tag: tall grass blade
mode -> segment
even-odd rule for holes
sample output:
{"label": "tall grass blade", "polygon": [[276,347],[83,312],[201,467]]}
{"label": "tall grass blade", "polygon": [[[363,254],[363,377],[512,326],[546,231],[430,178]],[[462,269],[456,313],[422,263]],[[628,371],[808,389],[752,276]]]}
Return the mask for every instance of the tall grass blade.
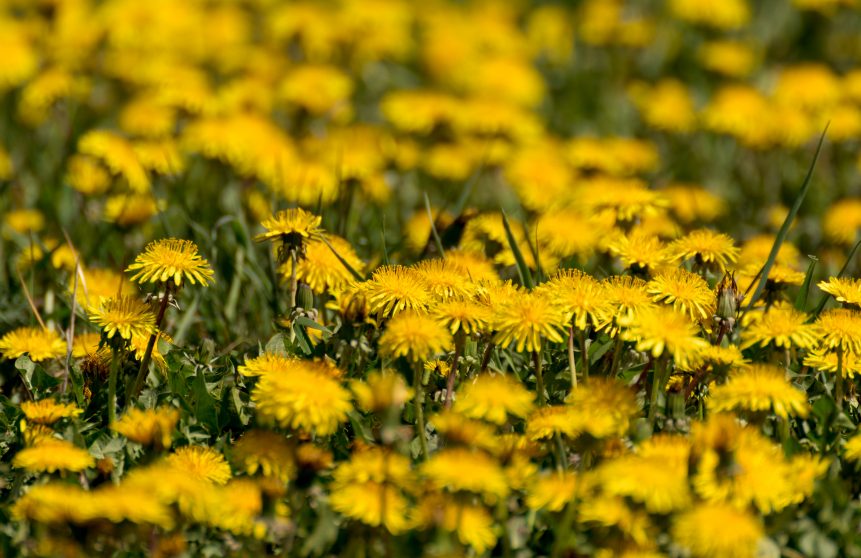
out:
{"label": "tall grass blade", "polygon": [[351,266],[335,249],[324,235],[322,235],[318,238],[323,241],[341,263],[351,274],[357,281],[364,281],[365,277]]}
{"label": "tall grass blade", "polygon": [[806,306],[809,293],[810,285],[815,267],[818,260],[814,258],[812,258],[805,275],[804,281],[796,297],[795,304],[796,309],[803,312]]}
{"label": "tall grass blade", "polygon": [[752,308],[764,290],[768,277],[770,271],[774,263],[780,248],[788,233],[789,229],[797,214],[809,190],[814,169],[828,128],[827,124],[820,137],[810,166],[796,198],[776,237],[766,262],[761,270],[759,282],[748,304],[747,309]]}
{"label": "tall grass blade", "polygon": [[432,236],[441,258],[445,256],[443,245],[440,237],[436,228],[429,198],[425,191],[424,198],[425,206],[430,224]]}
{"label": "tall grass blade", "polygon": [[503,223],[505,230],[507,239],[515,258],[519,275],[522,283],[526,288],[530,290],[534,288],[534,282],[530,271],[525,261],[513,234],[511,228],[509,221],[506,214],[503,209],[502,213]]}

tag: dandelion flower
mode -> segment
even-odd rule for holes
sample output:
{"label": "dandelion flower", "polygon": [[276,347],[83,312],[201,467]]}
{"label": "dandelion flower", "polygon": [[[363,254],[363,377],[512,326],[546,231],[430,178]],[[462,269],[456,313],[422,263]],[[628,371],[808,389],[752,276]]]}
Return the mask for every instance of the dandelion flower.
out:
{"label": "dandelion flower", "polygon": [[362,284],[361,289],[368,302],[369,310],[373,313],[385,316],[391,316],[406,310],[424,311],[431,302],[431,297],[425,284],[417,273],[413,269],[400,266],[385,266],[376,270],[372,275],[371,279]]}
{"label": "dandelion flower", "polygon": [[755,558],[759,542],[765,535],[760,521],[750,513],[724,504],[700,504],[690,510],[677,516],[672,529],[673,538],[681,546],[687,549],[697,558]]}
{"label": "dandelion flower", "polygon": [[831,349],[836,349],[861,355],[861,312],[845,309],[828,309],[821,314],[814,325],[821,341],[822,346]]}
{"label": "dandelion flower", "polygon": [[111,429],[121,434],[130,440],[146,446],[153,446],[157,448],[170,448],[174,431],[180,415],[179,410],[171,407],[160,407],[153,409],[130,409],[118,420],[110,425]]}
{"label": "dandelion flower", "polygon": [[275,432],[255,429],[247,431],[241,438],[230,447],[230,460],[236,469],[249,475],[253,475],[259,472],[265,477],[272,477],[287,483],[295,474],[296,466],[293,447],[283,435]]}
{"label": "dandelion flower", "polygon": [[785,371],[777,366],[766,364],[755,364],[732,373],[726,383],[712,389],[707,403],[710,409],[717,412],[736,410],[742,410],[754,412],[765,412],[772,411],[778,416],[786,420],[789,416],[806,417],[809,410],[806,393],[792,386],[786,379]]}
{"label": "dandelion flower", "polygon": [[649,512],[663,514],[686,509],[690,504],[692,498],[688,481],[688,464],[691,444],[682,436],[659,435],[651,438],[636,448],[636,453],[625,455],[607,462],[598,469],[598,481],[604,491],[611,495],[625,497],[643,504]]}
{"label": "dandelion flower", "polygon": [[619,234],[606,242],[606,247],[610,254],[620,259],[626,268],[637,268],[649,270],[658,269],[666,265],[669,260],[666,245],[656,236],[639,230],[635,230],[629,234]]}
{"label": "dandelion flower", "polygon": [[847,441],[844,448],[844,456],[847,460],[856,461],[861,461],[861,435],[856,434]]}
{"label": "dandelion flower", "polygon": [[256,404],[257,416],[265,423],[274,423],[284,428],[295,429],[305,433],[325,436],[334,433],[340,424],[347,419],[347,413],[352,410],[349,393],[332,374],[332,368],[322,363],[297,360],[286,374],[268,374],[261,377],[251,393],[252,401]]}
{"label": "dandelion flower", "polygon": [[156,331],[155,318],[149,306],[134,295],[102,300],[100,305],[89,309],[90,320],[102,328],[107,338],[112,339],[118,332],[121,339],[130,340],[134,336],[148,336]]}
{"label": "dandelion flower", "polygon": [[222,454],[212,448],[204,446],[186,446],[178,449],[172,454],[167,457],[168,463],[189,476],[224,486],[231,477],[230,468]]}
{"label": "dandelion flower", "polygon": [[37,362],[65,356],[67,349],[67,344],[58,333],[48,329],[33,327],[22,327],[6,333],[0,339],[0,350],[5,358],[17,358],[27,353],[32,361]]}
{"label": "dandelion flower", "polygon": [[822,291],[831,295],[839,302],[857,307],[861,305],[861,281],[849,278],[832,277],[825,281],[819,282],[817,285]]}
{"label": "dandelion flower", "polygon": [[[605,314],[601,319],[600,327],[611,325],[615,326],[621,320],[631,319],[643,311],[653,307],[654,303],[647,289],[647,282],[641,279],[629,276],[613,276],[604,282],[604,291],[607,301],[607,308]],[[615,336],[616,327],[611,327],[610,335]]]}
{"label": "dandelion flower", "polygon": [[467,335],[485,333],[488,329],[493,317],[490,307],[472,300],[451,300],[442,302],[433,307],[432,315],[449,330],[452,335],[462,332]]}
{"label": "dandelion flower", "polygon": [[[826,372],[836,374],[838,367],[838,356],[836,352],[825,349],[815,349],[808,352],[803,360],[803,364],[812,368]],[[851,378],[857,375],[861,374],[861,358],[853,352],[844,352],[842,360],[842,373],[845,378]]]}
{"label": "dandelion flower", "polygon": [[765,347],[771,344],[778,348],[788,349],[792,347],[803,349],[810,349],[818,343],[816,328],[812,325],[807,323],[807,315],[798,311],[789,304],[775,304],[766,311],[760,314],[750,314],[750,323],[745,324],[741,334],[741,348],[744,349],[756,345]]}
{"label": "dandelion flower", "polygon": [[647,291],[653,296],[653,300],[670,304],[677,310],[695,320],[707,319],[714,315],[716,303],[715,296],[704,279],[698,275],[682,269],[674,269],[667,272],[657,274],[647,285]]}
{"label": "dandelion flower", "polygon": [[573,500],[577,492],[579,484],[577,475],[566,472],[559,472],[538,476],[529,486],[526,498],[526,505],[532,510],[545,509],[552,512],[560,511]]}
{"label": "dandelion flower", "polygon": [[359,406],[369,412],[379,412],[394,408],[399,409],[414,396],[413,390],[409,388],[401,375],[393,373],[371,373],[365,381],[351,381],[350,387]]}
{"label": "dandelion flower", "polygon": [[570,394],[565,404],[540,408],[534,411],[527,420],[526,434],[533,441],[548,439],[560,434],[572,439],[585,433],[599,439],[622,435],[629,430],[631,421],[639,410],[632,392],[625,386],[615,380],[594,378]]}
{"label": "dandelion flower", "polygon": [[246,359],[245,364],[237,367],[237,371],[242,375],[246,377],[258,377],[273,374],[284,374],[288,372],[296,362],[295,358],[275,353],[264,352],[264,353],[256,357]]}
{"label": "dandelion flower", "polygon": [[[352,274],[344,264],[338,259],[339,255],[357,272],[362,273],[365,264],[356,254],[349,242],[338,236],[328,235],[327,240],[332,247],[321,241],[309,241],[305,248],[305,256],[297,263],[296,274],[298,280],[308,285],[317,294],[340,290],[348,283],[354,279]],[[282,276],[289,277],[290,273],[289,263],[285,263],[279,269]]]}
{"label": "dandelion flower", "polygon": [[421,466],[420,472],[436,490],[463,491],[475,494],[482,495],[486,502],[491,503],[507,496],[509,492],[509,487],[505,476],[500,466],[495,460],[485,453],[465,448],[448,448],[434,454],[430,459]]}
{"label": "dandelion flower", "polygon": [[95,268],[83,268],[81,274],[76,277],[72,276],[69,280],[68,291],[76,293],[77,304],[85,308],[91,305],[96,305],[103,298],[110,298],[119,295],[130,295],[136,293],[136,288],[132,283],[125,281],[121,274],[111,269]]}
{"label": "dandelion flower", "polygon": [[184,280],[188,280],[193,284],[199,283],[205,287],[211,282],[214,274],[207,261],[198,253],[196,244],[192,241],[169,238],[150,242],[145,249],[126,270],[136,272],[130,280],[141,283],[152,282],[167,282],[172,279],[177,287],[181,286]]}
{"label": "dandelion flower", "polygon": [[73,418],[78,416],[84,411],[75,405],[70,403],[59,403],[51,399],[44,399],[39,401],[26,401],[21,403],[20,407],[23,414],[28,420],[38,424],[46,425],[50,425],[63,418]]}
{"label": "dandelion flower", "polygon": [[412,361],[426,360],[432,356],[449,350],[453,344],[452,336],[447,329],[431,316],[414,312],[402,312],[390,320],[379,340],[380,354],[394,358],[403,356]]}
{"label": "dandelion flower", "polygon": [[587,327],[596,325],[600,322],[600,317],[611,313],[610,303],[604,289],[604,285],[585,273],[575,270],[566,270],[559,272],[547,282],[541,285],[536,289],[544,293],[549,299],[558,301],[570,317],[568,321],[579,330],[584,331]]}
{"label": "dandelion flower", "polygon": [[495,317],[494,329],[498,332],[493,340],[502,347],[514,346],[518,352],[526,350],[530,352],[540,350],[543,338],[550,342],[560,343],[564,340],[563,333],[566,329],[567,322],[564,308],[554,300],[540,293],[518,291],[494,307]]}
{"label": "dandelion flower", "polygon": [[534,399],[534,394],[528,390],[519,382],[509,376],[484,374],[479,376],[473,381],[461,387],[460,396],[455,403],[454,407],[456,411],[470,418],[485,420],[500,425],[506,422],[508,415],[524,418],[532,411]]}
{"label": "dandelion flower", "polygon": [[475,287],[467,275],[462,272],[458,266],[452,265],[447,259],[432,259],[421,261],[413,267],[417,275],[436,300],[443,301],[454,299],[466,299],[475,294]]}
{"label": "dandelion flower", "polygon": [[727,266],[735,262],[741,252],[735,245],[733,239],[723,233],[719,233],[706,229],[694,230],[684,237],[673,242],[668,248],[672,260],[682,260],[693,259],[699,264],[703,264],[718,271],[725,271]]}
{"label": "dandelion flower", "polygon": [[255,236],[255,240],[259,242],[269,240],[279,240],[284,243],[295,244],[300,244],[304,241],[317,238],[322,232],[320,226],[322,218],[301,208],[291,208],[279,212],[262,222],[265,232]]}
{"label": "dandelion flower", "polygon": [[430,494],[421,498],[417,507],[412,516],[411,524],[421,528],[437,527],[449,532],[457,534],[458,539],[462,544],[470,546],[479,555],[494,547],[497,541],[497,536],[494,529],[494,522],[490,513],[482,506],[466,502],[460,499],[441,494]]}
{"label": "dandelion flower", "polygon": [[666,351],[672,355],[678,366],[685,367],[707,343],[704,339],[698,336],[698,330],[688,317],[670,308],[662,307],[656,307],[642,312],[626,322],[627,329],[622,332],[623,339],[635,342],[637,351],[648,351],[653,357],[658,358]]}
{"label": "dandelion flower", "polygon": [[94,466],[95,460],[87,450],[79,448],[65,440],[49,439],[20,451],[16,454],[12,462],[13,467],[22,468],[34,473],[45,472],[49,473],[59,471],[79,472]]}

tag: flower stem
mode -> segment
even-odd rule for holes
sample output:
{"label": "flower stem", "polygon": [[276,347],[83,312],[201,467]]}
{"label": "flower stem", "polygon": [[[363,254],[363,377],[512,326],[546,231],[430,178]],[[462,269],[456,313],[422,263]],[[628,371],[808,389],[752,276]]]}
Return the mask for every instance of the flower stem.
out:
{"label": "flower stem", "polygon": [[582,373],[584,381],[587,381],[589,377],[589,371],[590,365],[588,352],[586,344],[586,339],[587,335],[586,331],[580,332],[580,347],[581,357],[583,361],[583,366]]}
{"label": "flower stem", "polygon": [[150,337],[145,352],[141,361],[140,367],[131,391],[129,394],[129,400],[134,397],[137,397],[142,389],[148,374],[151,357],[170,298],[170,283],[165,283],[165,291],[162,297],[156,320],[155,332]]}
{"label": "flower stem", "polygon": [[297,292],[298,288],[297,271],[297,261],[296,250],[294,249],[290,251],[291,263],[290,293],[290,309],[291,313],[296,307]]}
{"label": "flower stem", "polygon": [[842,412],[843,408],[844,391],[843,368],[843,347],[838,345],[837,352],[837,373],[835,383],[835,398],[838,410]]}
{"label": "flower stem", "polygon": [[493,341],[489,341],[482,358],[480,370],[482,373],[487,371],[492,354],[495,344]]}
{"label": "flower stem", "polygon": [[574,355],[574,330],[573,325],[569,326],[568,345],[568,355],[571,378],[572,391],[577,390],[577,378],[576,363]]}
{"label": "flower stem", "polygon": [[112,355],[108,386],[108,424],[111,425],[116,421],[116,391],[117,377],[119,373],[120,351],[116,348],[112,348]]}
{"label": "flower stem", "polygon": [[538,403],[540,406],[545,404],[545,389],[544,385],[540,349],[532,351],[532,356],[535,369],[536,381],[536,387],[538,394]]}
{"label": "flower stem", "polygon": [[458,368],[459,360],[465,339],[462,331],[458,331],[455,337],[455,351],[450,371],[447,378],[445,399],[444,404],[444,409],[450,409],[451,407],[454,389]]}
{"label": "flower stem", "polygon": [[652,385],[650,396],[650,401],[648,415],[649,423],[654,427],[657,411],[658,395],[662,388],[664,374],[666,365],[664,359],[659,357],[656,361],[653,368]]}
{"label": "flower stem", "polygon": [[416,419],[416,435],[418,436],[420,445],[420,459],[427,459],[429,451],[426,436],[426,432],[423,403],[424,405],[424,394],[422,382],[423,371],[421,363],[417,362],[415,366],[414,379],[414,404]]}
{"label": "flower stem", "polygon": [[621,335],[617,333],[612,360],[610,371],[610,378],[616,378],[620,362],[621,353],[623,345],[623,341]]}

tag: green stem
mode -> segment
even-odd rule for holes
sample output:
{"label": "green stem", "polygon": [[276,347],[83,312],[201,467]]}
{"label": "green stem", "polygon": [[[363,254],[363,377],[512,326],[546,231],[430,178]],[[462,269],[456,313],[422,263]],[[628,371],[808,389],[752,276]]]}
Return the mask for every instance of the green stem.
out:
{"label": "green stem", "polygon": [[571,376],[572,391],[577,390],[577,378],[576,363],[574,355],[574,327],[569,325],[568,346],[568,353],[569,365]]}
{"label": "green stem", "polygon": [[581,356],[583,363],[582,372],[583,380],[588,382],[590,365],[588,352],[586,344],[587,333],[588,332],[584,331],[580,333],[580,346]]}
{"label": "green stem", "polygon": [[290,313],[296,308],[296,302],[298,286],[297,273],[297,257],[295,248],[290,250],[291,264],[290,293]]}
{"label": "green stem", "polygon": [[131,391],[128,396],[129,400],[138,396],[143,387],[149,371],[149,365],[151,357],[170,298],[170,283],[165,283],[165,291],[162,297],[156,320],[155,332],[150,337],[136,377]]}
{"label": "green stem", "polygon": [[654,428],[657,412],[658,395],[662,390],[663,386],[662,386],[665,369],[664,359],[662,357],[658,357],[653,368],[652,387],[650,395],[650,401],[648,415],[649,422]]}
{"label": "green stem", "polygon": [[423,369],[421,362],[415,363],[414,382],[414,404],[416,419],[416,435],[418,436],[420,444],[420,459],[427,459],[429,452],[427,443],[423,403],[424,405],[424,394],[422,382]]}
{"label": "green stem", "polygon": [[842,346],[838,346],[837,353],[837,374],[835,382],[835,398],[838,410],[842,412],[843,408],[844,390],[843,365],[843,350]]}
{"label": "green stem", "polygon": [[445,399],[444,404],[445,409],[450,409],[451,407],[455,383],[457,375],[460,355],[463,349],[463,346],[465,339],[464,333],[459,330],[455,336],[455,351],[450,371],[447,378]]}
{"label": "green stem", "polygon": [[610,377],[614,379],[617,375],[620,362],[620,358],[623,345],[623,341],[621,335],[617,333],[612,360],[610,372]]}
{"label": "green stem", "polygon": [[110,369],[108,387],[108,424],[111,425],[116,421],[116,390],[117,378],[119,373],[120,353],[119,349],[112,348],[111,368]]}
{"label": "green stem", "polygon": [[533,350],[532,354],[536,378],[536,387],[538,394],[538,402],[539,406],[543,406],[545,403],[545,390],[542,369],[542,364],[541,360],[540,349],[536,350]]}

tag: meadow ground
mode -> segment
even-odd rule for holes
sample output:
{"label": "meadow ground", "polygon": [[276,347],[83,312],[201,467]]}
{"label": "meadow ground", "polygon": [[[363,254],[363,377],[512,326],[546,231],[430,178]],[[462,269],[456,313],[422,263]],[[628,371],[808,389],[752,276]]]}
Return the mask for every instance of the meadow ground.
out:
{"label": "meadow ground", "polygon": [[2,0],[0,14],[0,550],[3,556],[215,556],[769,558],[861,556],[861,407],[861,267],[856,253],[861,225],[861,7],[855,0],[585,0],[572,2],[409,0]]}

